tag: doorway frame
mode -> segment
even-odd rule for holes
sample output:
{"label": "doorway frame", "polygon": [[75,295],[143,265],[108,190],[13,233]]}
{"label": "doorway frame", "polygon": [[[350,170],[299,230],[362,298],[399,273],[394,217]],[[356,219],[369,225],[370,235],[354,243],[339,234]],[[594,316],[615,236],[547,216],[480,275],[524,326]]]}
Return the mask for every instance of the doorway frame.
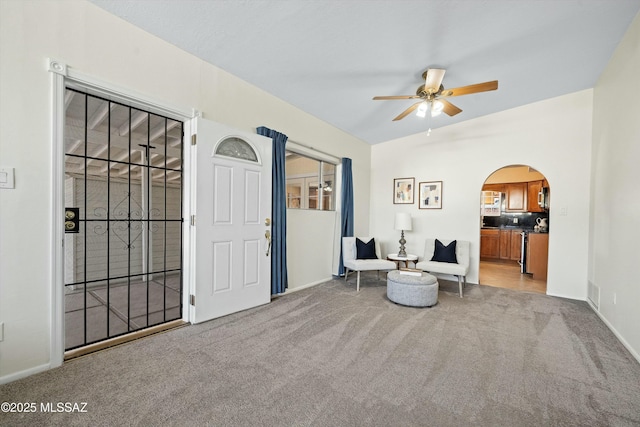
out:
{"label": "doorway frame", "polygon": [[182,257],[183,280],[182,321],[189,322],[190,314],[189,296],[193,279],[191,266],[193,262],[191,228],[189,219],[193,211],[194,203],[192,186],[194,169],[193,164],[193,151],[189,142],[195,132],[193,119],[200,116],[200,112],[193,108],[176,107],[129,89],[118,86],[84,74],[73,69],[63,62],[48,57],[47,68],[50,75],[51,125],[51,168],[52,184],[50,205],[51,209],[50,268],[50,357],[49,368],[61,366],[64,361],[65,346],[64,301],[64,188],[65,157],[64,136],[65,104],[65,91],[67,87],[77,88],[102,97],[124,103],[132,107],[159,114],[184,123],[183,146],[183,236]]}
{"label": "doorway frame", "polygon": [[[490,177],[498,171],[509,167],[518,166],[527,167],[533,169],[542,175],[548,183],[550,189],[551,185],[548,180],[547,175],[527,162],[517,162],[501,161],[502,165],[489,172],[485,172],[480,183],[480,189],[478,199],[478,206],[480,206],[482,202],[482,192],[488,178]],[[481,237],[483,225],[482,216],[481,214],[479,217],[478,237],[477,260],[478,284],[480,284],[481,262],[481,243],[482,237]],[[550,295],[548,291],[549,275],[545,280],[545,290],[544,295]],[[549,231],[549,246],[551,246],[552,236]],[[551,258],[547,255],[547,261]],[[549,214],[549,210],[546,210],[547,214]]]}

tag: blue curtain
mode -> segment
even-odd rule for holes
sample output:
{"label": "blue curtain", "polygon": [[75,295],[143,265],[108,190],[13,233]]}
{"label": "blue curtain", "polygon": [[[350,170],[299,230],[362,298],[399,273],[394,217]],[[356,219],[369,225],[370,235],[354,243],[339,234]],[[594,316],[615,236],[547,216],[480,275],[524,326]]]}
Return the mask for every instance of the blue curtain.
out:
{"label": "blue curtain", "polygon": [[258,134],[272,138],[272,218],[271,277],[271,294],[274,295],[284,293],[288,286],[287,262],[286,257],[286,184],[285,161],[285,147],[288,137],[284,134],[278,132],[262,126],[256,129]]}
{"label": "blue curtain", "polygon": [[343,263],[342,250],[342,237],[352,237],[354,233],[354,220],[353,189],[352,166],[352,160],[348,158],[342,158],[342,171],[341,206],[341,231],[340,246],[339,275],[343,275],[345,271]]}

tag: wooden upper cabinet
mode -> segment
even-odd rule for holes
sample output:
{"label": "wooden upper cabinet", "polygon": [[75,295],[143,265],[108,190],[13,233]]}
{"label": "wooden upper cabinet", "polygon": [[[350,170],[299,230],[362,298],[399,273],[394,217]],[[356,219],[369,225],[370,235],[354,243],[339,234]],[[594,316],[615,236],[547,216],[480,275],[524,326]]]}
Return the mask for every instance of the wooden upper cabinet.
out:
{"label": "wooden upper cabinet", "polygon": [[542,190],[543,185],[543,181],[542,180],[538,181],[534,181],[528,182],[527,194],[528,206],[528,212],[544,212],[544,208],[538,204],[538,200],[539,194]]}
{"label": "wooden upper cabinet", "polygon": [[513,183],[505,184],[506,196],[506,212],[527,212],[527,182],[522,183]]}
{"label": "wooden upper cabinet", "polygon": [[482,188],[482,191],[487,191],[504,192],[505,190],[505,184],[484,184]]}

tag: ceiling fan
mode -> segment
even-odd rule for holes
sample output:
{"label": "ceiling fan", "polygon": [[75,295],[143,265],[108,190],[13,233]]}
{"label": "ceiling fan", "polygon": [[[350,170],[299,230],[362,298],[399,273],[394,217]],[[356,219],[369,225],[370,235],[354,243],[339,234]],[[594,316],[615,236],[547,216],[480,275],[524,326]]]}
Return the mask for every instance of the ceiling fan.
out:
{"label": "ceiling fan", "polygon": [[499,87],[497,80],[450,89],[444,89],[442,82],[446,70],[432,68],[425,71],[422,76],[426,82],[418,88],[415,95],[385,96],[375,96],[372,100],[391,100],[414,99],[420,99],[422,100],[414,104],[395,117],[392,121],[398,121],[417,109],[416,115],[420,117],[424,117],[430,108],[432,116],[436,116],[443,112],[450,116],[453,116],[461,112],[462,110],[444,98],[495,90]]}

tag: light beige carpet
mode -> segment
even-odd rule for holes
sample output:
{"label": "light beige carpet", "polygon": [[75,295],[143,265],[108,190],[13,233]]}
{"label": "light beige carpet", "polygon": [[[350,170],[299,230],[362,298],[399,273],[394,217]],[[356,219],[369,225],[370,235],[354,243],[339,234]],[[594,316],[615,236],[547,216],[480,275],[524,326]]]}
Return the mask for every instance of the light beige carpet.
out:
{"label": "light beige carpet", "polygon": [[438,304],[430,308],[401,307],[386,299],[384,281],[377,281],[376,274],[365,274],[358,294],[353,283],[336,280],[275,299],[271,304],[198,325],[181,328],[74,360],[59,368],[0,387],[3,402],[87,402],[86,413],[60,413],[0,414],[0,425],[76,425],[347,426],[638,426],[640,422],[640,365],[584,302],[468,284],[463,300],[457,296],[457,283],[441,282]]}

